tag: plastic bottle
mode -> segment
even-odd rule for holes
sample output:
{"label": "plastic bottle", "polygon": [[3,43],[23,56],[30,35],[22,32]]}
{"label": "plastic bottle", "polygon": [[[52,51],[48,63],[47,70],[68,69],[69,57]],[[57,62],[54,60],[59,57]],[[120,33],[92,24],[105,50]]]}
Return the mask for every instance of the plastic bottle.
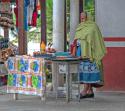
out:
{"label": "plastic bottle", "polygon": [[41,42],[40,47],[41,53],[45,53],[46,49],[46,46],[43,40],[42,43]]}

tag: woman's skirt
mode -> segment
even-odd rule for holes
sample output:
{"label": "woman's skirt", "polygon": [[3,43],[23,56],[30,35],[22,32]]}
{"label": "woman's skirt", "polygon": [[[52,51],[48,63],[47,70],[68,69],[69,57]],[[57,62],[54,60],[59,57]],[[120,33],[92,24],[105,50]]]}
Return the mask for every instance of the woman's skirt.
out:
{"label": "woman's skirt", "polygon": [[90,83],[96,86],[96,85],[99,86],[96,84],[100,84],[102,81],[102,73],[101,75],[102,71],[100,71],[97,67],[95,62],[91,62],[88,60],[84,60],[84,61],[80,63],[80,82],[83,83]]}

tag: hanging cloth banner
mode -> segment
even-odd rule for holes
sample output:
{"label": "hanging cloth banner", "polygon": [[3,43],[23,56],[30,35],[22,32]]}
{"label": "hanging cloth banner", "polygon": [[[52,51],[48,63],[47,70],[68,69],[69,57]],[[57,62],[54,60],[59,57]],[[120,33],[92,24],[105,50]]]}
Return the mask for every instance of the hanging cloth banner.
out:
{"label": "hanging cloth banner", "polygon": [[37,1],[35,0],[34,3],[34,8],[32,16],[32,20],[31,25],[35,27],[37,24],[37,18],[38,14],[37,9]]}
{"label": "hanging cloth banner", "polygon": [[28,12],[27,8],[30,2],[29,0],[24,0],[24,30],[27,31],[28,31]]}
{"label": "hanging cloth banner", "polygon": [[[24,7],[23,5],[24,11],[23,15],[24,13],[24,30],[27,31],[28,31],[28,26],[36,26],[37,22],[37,15],[38,17],[37,8],[37,0],[23,0],[24,2]],[[16,7],[14,8],[14,12],[16,16],[16,26],[18,29],[18,0],[16,0]]]}
{"label": "hanging cloth banner", "polygon": [[15,6],[14,11],[16,18],[16,27],[18,27],[18,0],[16,0],[16,8]]}
{"label": "hanging cloth banner", "polygon": [[41,10],[40,1],[38,0],[36,0],[37,10]]}
{"label": "hanging cloth banner", "polygon": [[31,27],[32,20],[32,17],[34,9],[34,6],[35,0],[28,0],[30,1],[27,8],[28,10],[28,23]]}
{"label": "hanging cloth banner", "polygon": [[[27,31],[28,31],[28,22],[27,17],[28,15],[27,14],[28,12],[27,7],[29,3],[29,0],[24,0],[24,30]],[[16,0],[16,7],[14,8],[14,12],[16,16],[16,26],[18,29],[18,11],[19,13],[18,9],[19,5],[18,7],[18,0]]]}
{"label": "hanging cloth banner", "polygon": [[0,2],[10,2],[10,0],[0,0]]}
{"label": "hanging cloth banner", "polygon": [[24,0],[24,28],[27,32],[28,30],[28,25],[31,26],[36,26],[37,22],[37,15],[38,17],[37,8],[37,0]]}

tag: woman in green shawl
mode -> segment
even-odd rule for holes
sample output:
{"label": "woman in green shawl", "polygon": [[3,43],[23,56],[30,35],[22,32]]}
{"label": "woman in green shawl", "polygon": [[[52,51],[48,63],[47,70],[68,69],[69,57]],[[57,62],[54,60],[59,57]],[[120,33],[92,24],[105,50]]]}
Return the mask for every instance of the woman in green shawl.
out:
{"label": "woman in green shawl", "polygon": [[[94,96],[93,87],[99,87],[103,86],[104,81],[103,80],[102,62],[102,58],[103,58],[106,52],[106,50],[103,39],[102,35],[98,27],[95,22],[88,20],[87,19],[87,13],[83,12],[82,12],[80,17],[81,21],[81,22],[78,26],[76,30],[75,39],[76,39],[80,42],[81,48],[81,57],[86,60],[88,60],[89,61],[84,61],[82,65],[83,65],[82,68],[84,67],[84,69],[88,68],[88,72],[87,73],[84,71],[83,72],[84,77],[82,82],[84,83],[84,87],[80,94],[80,98],[93,98]],[[99,79],[99,81],[95,82],[90,82],[85,78],[92,78],[90,77],[92,74],[89,73],[89,71],[92,72],[92,71],[89,70],[92,68],[94,68],[96,69],[96,73],[94,72],[93,74],[97,74],[96,75]],[[89,74],[89,76],[88,75],[86,75]],[[90,66],[91,64],[91,67]],[[95,66],[96,64],[96,67]],[[97,67],[97,70],[96,68]]]}

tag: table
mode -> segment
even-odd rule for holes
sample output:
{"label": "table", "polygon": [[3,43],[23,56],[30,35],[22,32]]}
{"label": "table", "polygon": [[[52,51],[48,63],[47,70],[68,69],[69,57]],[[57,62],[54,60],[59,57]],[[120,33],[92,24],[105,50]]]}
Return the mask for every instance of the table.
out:
{"label": "table", "polygon": [[53,66],[54,65],[56,65],[56,69],[55,72],[52,72],[56,74],[54,78],[55,78],[54,80],[54,84],[53,84],[56,89],[55,88],[56,92],[56,98],[58,98],[58,78],[59,74],[64,73],[62,74],[66,74],[66,101],[69,102],[70,100],[71,95],[72,91],[72,73],[77,73],[78,83],[78,96],[79,94],[78,99],[80,102],[80,86],[79,71],[79,65],[81,61],[81,59],[77,58],[67,58],[63,59],[52,59]]}
{"label": "table", "polygon": [[9,57],[6,63],[7,68],[9,73],[8,74],[8,80],[7,89],[7,93],[11,93],[14,94],[14,98],[15,100],[18,99],[18,94],[33,95],[40,96],[42,100],[45,100],[46,84],[46,77],[44,69],[44,59],[42,58],[36,58],[29,56],[24,55],[22,56]]}

